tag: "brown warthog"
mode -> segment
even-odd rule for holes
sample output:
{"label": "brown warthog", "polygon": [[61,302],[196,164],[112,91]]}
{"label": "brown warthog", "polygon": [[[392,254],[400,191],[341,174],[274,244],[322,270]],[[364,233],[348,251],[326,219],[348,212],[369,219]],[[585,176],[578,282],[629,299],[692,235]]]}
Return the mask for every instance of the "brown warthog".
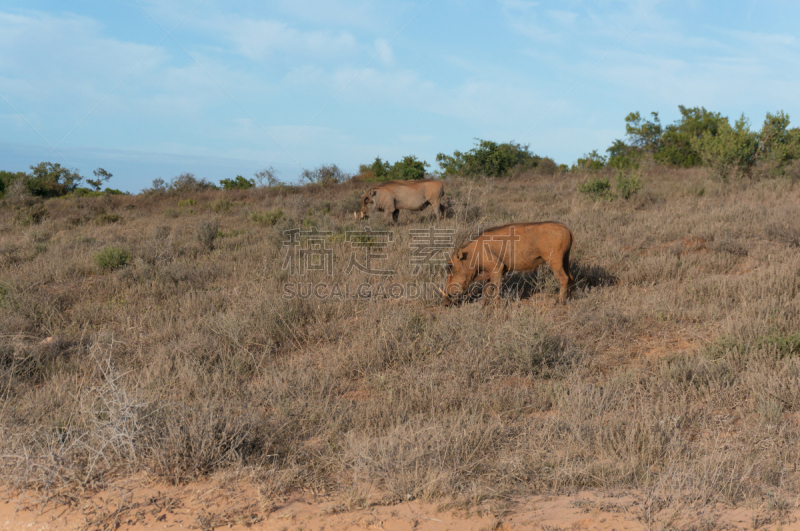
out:
{"label": "brown warthog", "polygon": [[[360,219],[364,219],[369,217],[369,205],[374,203],[376,210],[384,212],[387,220],[391,216],[394,222],[398,221],[399,210],[403,209],[414,211],[422,210],[430,204],[442,219],[445,209],[442,201],[444,194],[444,187],[442,181],[430,180],[421,180],[417,181],[390,181],[373,186],[366,191],[361,199]],[[354,213],[355,217],[359,217],[359,213]]]}
{"label": "brown warthog", "polygon": [[448,306],[453,298],[457,298],[464,294],[472,281],[483,282],[483,304],[498,295],[503,275],[510,271],[533,271],[543,263],[547,263],[560,283],[559,301],[564,303],[574,281],[569,269],[569,257],[573,239],[573,233],[563,224],[555,222],[539,222],[537,223],[516,223],[488,229],[476,238],[454,252],[447,266],[447,279],[443,303]]}

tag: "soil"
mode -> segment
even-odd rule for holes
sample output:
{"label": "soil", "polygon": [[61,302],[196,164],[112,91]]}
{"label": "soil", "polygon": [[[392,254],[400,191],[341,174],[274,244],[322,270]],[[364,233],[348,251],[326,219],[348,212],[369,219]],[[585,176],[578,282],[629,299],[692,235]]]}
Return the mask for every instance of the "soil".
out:
{"label": "soil", "polygon": [[413,501],[391,504],[376,503],[362,497],[357,499],[331,498],[306,492],[279,499],[271,499],[260,495],[254,485],[223,486],[214,482],[201,482],[179,487],[147,483],[143,478],[132,478],[92,494],[75,492],[49,493],[3,489],[0,504],[0,529],[33,531],[56,530],[125,530],[234,529],[303,531],[332,530],[442,531],[447,530],[501,531],[514,529],[628,531],[658,529],[761,529],[800,530],[800,510],[783,507],[730,508],[721,506],[692,509],[687,506],[680,508],[662,508],[657,514],[637,492],[607,493],[590,491],[558,496],[535,496],[467,509],[461,509]]}

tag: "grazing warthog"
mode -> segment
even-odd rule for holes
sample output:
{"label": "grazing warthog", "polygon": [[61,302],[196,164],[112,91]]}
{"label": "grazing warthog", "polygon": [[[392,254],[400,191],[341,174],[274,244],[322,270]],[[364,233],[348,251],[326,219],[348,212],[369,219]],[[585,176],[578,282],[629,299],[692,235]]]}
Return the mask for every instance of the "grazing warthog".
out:
{"label": "grazing warthog", "polygon": [[[442,219],[444,216],[444,206],[442,202],[444,194],[444,187],[442,181],[430,180],[421,180],[417,181],[390,181],[370,187],[361,198],[360,218],[364,219],[369,217],[369,205],[374,204],[376,210],[384,212],[387,220],[391,216],[394,222],[398,221],[399,210],[403,209],[414,211],[421,211],[430,204]],[[359,219],[359,213],[354,212],[355,218]]]}
{"label": "grazing warthog", "polygon": [[539,222],[537,223],[516,223],[487,229],[479,236],[454,252],[446,267],[447,275],[443,304],[447,305],[451,304],[451,298],[458,298],[465,293],[471,282],[476,281],[483,282],[483,305],[498,295],[503,275],[510,271],[533,271],[543,263],[547,263],[560,283],[559,301],[564,303],[574,281],[569,269],[569,257],[573,239],[573,233],[563,224],[555,222]]}

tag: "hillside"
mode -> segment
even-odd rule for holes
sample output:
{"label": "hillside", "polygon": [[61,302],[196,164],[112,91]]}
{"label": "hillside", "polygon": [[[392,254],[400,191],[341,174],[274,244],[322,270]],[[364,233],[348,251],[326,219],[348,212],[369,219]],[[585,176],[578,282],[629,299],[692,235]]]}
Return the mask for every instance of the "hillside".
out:
{"label": "hillside", "polygon": [[[430,212],[401,214],[398,226],[386,225],[381,215],[362,223],[353,218],[364,184],[55,199],[31,205],[7,200],[0,211],[0,451],[5,484],[54,496],[79,488],[88,494],[119,477],[141,475],[180,486],[226,473],[246,476],[265,498],[309,490],[352,495],[369,490],[386,502],[414,500],[464,507],[521,496],[630,488],[641,494],[643,519],[689,508],[756,506],[776,522],[794,505],[799,485],[800,375],[800,189],[789,179],[718,181],[703,169],[668,169],[656,166],[641,172],[642,189],[627,199],[593,200],[576,190],[591,174],[523,174],[499,180],[450,178],[445,185],[451,206],[449,218],[435,222]],[[502,302],[484,309],[478,301],[442,309],[434,286],[443,284],[443,272],[425,267],[415,271],[416,230],[436,228],[454,245],[484,226],[545,219],[563,222],[574,232],[573,267],[577,287],[566,306],[555,305],[557,283],[545,266],[536,275],[508,277]],[[323,231],[322,267],[298,272],[283,230]],[[352,255],[360,262],[371,251],[382,276],[348,268]],[[346,234],[367,227],[391,232],[390,237]],[[317,296],[301,297],[303,286],[324,284]],[[360,292],[333,292],[333,286],[371,286]],[[43,209],[42,222],[31,224],[25,214]]]}

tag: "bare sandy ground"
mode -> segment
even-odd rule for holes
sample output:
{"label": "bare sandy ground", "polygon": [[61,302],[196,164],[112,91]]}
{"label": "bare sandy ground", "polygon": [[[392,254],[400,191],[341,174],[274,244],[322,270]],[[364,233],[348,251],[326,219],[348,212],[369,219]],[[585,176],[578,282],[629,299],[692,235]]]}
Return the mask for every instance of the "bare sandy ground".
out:
{"label": "bare sandy ground", "polygon": [[283,499],[269,499],[259,495],[255,487],[246,485],[220,487],[211,482],[193,484],[180,487],[157,485],[142,486],[143,480],[128,481],[97,493],[61,492],[54,496],[32,491],[22,492],[0,488],[0,530],[121,530],[238,529],[299,531],[336,530],[438,531],[543,530],[547,531],[570,530],[626,531],[660,529],[710,530],[717,529],[749,529],[800,530],[800,509],[781,507],[729,508],[720,506],[693,510],[689,508],[663,508],[657,513],[636,493],[581,492],[570,496],[536,496],[464,510],[412,501],[389,505],[371,502],[367,499],[347,500],[302,493]]}

